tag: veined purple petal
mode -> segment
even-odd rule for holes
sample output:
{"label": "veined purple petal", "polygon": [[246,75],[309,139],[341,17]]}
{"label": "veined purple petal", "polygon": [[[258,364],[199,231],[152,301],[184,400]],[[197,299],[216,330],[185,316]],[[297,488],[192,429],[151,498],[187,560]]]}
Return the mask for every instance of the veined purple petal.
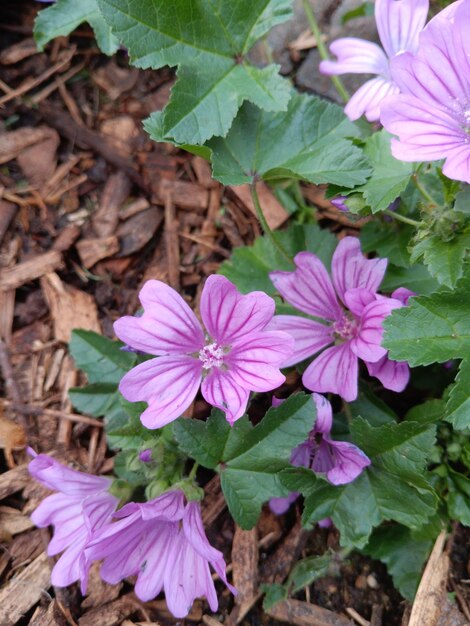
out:
{"label": "veined purple petal", "polygon": [[139,505],[141,515],[143,520],[148,520],[157,518],[166,521],[178,521],[184,518],[185,512],[184,492],[177,490],[171,490],[152,500]]}
{"label": "veined purple petal", "polygon": [[280,372],[279,367],[293,351],[294,340],[287,333],[276,331],[266,331],[262,333],[253,334],[246,337],[246,342],[235,344],[231,351],[224,360],[230,371],[234,382],[250,390],[261,392],[272,390],[281,385],[285,380],[285,376]]}
{"label": "veined purple petal", "polygon": [[376,0],[375,7],[375,17],[380,38],[384,48],[390,58],[402,52],[407,51],[415,52],[418,46],[419,36],[425,24],[429,8],[429,0]]}
{"label": "veined purple petal", "polygon": [[400,392],[404,390],[409,381],[410,374],[409,365],[405,362],[401,362],[393,361],[386,356],[384,356],[378,361],[373,363],[365,362],[370,375],[378,378],[385,388],[389,389],[396,392]]}
{"label": "veined purple petal", "polygon": [[470,147],[464,144],[451,150],[448,154],[442,170],[445,175],[450,178],[466,182],[470,184]]}
{"label": "veined purple petal", "polygon": [[338,39],[332,42],[330,46],[330,52],[338,58],[334,61],[328,60],[321,61],[319,68],[321,73],[328,75],[336,75],[346,73],[359,73],[387,75],[389,73],[388,66],[388,60],[382,49],[375,43],[357,38],[347,37]]}
{"label": "veined purple petal", "polygon": [[81,563],[80,562],[83,557],[83,552],[86,540],[86,534],[84,531],[82,539],[78,540],[68,547],[55,564],[51,572],[51,581],[54,586],[59,587],[67,587],[80,579],[81,567]]}
{"label": "veined purple petal", "polygon": [[352,237],[344,237],[339,243],[333,255],[332,262],[332,277],[334,286],[342,301],[345,302],[345,295],[346,291],[356,288],[362,288],[374,293],[377,291],[386,271],[387,263],[387,259],[369,259],[365,258],[361,251],[359,239]]}
{"label": "veined purple petal", "polygon": [[394,309],[402,307],[402,303],[398,300],[382,297],[370,303],[363,310],[359,331],[356,336],[350,342],[350,349],[360,358],[369,362],[376,362],[386,355],[387,350],[381,346],[383,334],[383,321]]}
{"label": "veined purple petal", "polygon": [[356,399],[358,390],[357,384],[358,372],[358,360],[356,355],[352,352],[349,342],[328,348],[323,352],[308,366],[303,375],[302,380],[305,387],[313,391],[324,393],[335,393],[339,395],[347,401],[352,401]]}
{"label": "veined purple petal", "polygon": [[160,524],[154,527],[148,523],[149,527],[147,532],[143,538],[143,557],[135,588],[135,592],[138,598],[144,602],[150,601],[160,593],[165,583],[165,573],[168,568],[174,567],[174,563],[172,559],[172,553],[178,541],[178,528],[176,524]]}
{"label": "veined purple petal", "polygon": [[417,295],[416,293],[404,287],[399,287],[391,294],[391,298],[398,300],[404,305],[408,305],[409,298]]}
{"label": "veined purple petal", "polygon": [[399,92],[398,86],[391,80],[382,77],[378,77],[369,80],[354,93],[345,107],[344,112],[351,121],[355,121],[363,115],[371,122],[378,121],[380,117],[381,109],[384,100],[390,96]]}
{"label": "veined purple petal", "polygon": [[28,470],[33,478],[49,489],[59,491],[66,495],[82,497],[101,491],[108,489],[110,485],[110,479],[103,477],[95,476],[74,470],[66,466],[47,455],[40,454],[31,460],[28,466]]}
{"label": "veined purple petal", "polygon": [[333,461],[333,465],[330,469],[326,471],[326,477],[333,485],[340,485],[349,483],[356,479],[362,472],[364,468],[370,465],[371,461],[359,448],[351,443],[332,440],[325,438],[322,443],[329,446]]}
{"label": "veined purple petal", "polygon": [[282,367],[287,367],[305,360],[333,342],[332,331],[331,327],[303,317],[291,315],[276,315],[273,319],[269,326],[269,329],[283,331],[289,334],[294,340],[294,350],[292,356],[281,363]]}
{"label": "veined purple petal", "polygon": [[346,291],[344,295],[345,303],[347,307],[356,317],[360,318],[362,315],[365,307],[376,300],[375,293],[363,288],[354,288]]}
{"label": "veined purple petal", "polygon": [[149,280],[144,285],[138,296],[144,308],[144,314],[139,317],[126,316],[119,319],[114,323],[114,329],[117,336],[125,343],[136,350],[155,355],[180,354],[199,351],[204,344],[204,335],[198,320],[184,299],[173,289],[161,281]]}
{"label": "veined purple petal", "polygon": [[316,418],[314,426],[315,433],[329,434],[331,430],[333,421],[332,407],[330,402],[322,395],[314,392],[312,395],[316,410]]}
{"label": "veined purple petal", "polygon": [[119,389],[123,396],[130,401],[145,401],[150,406],[141,414],[141,422],[148,428],[152,429],[162,427],[180,416],[190,405],[197,393],[202,378],[202,362],[193,356],[177,355],[157,357],[138,365],[127,373],[120,382]]}
{"label": "veined purple petal", "polygon": [[246,335],[263,330],[272,318],[274,314],[275,306],[274,300],[262,292],[252,292],[246,295],[240,294],[233,283],[223,276],[213,275],[207,278],[201,297],[200,309],[203,322],[211,338],[221,345],[229,345],[236,341],[244,340]]}
{"label": "veined purple petal", "polygon": [[245,413],[249,396],[249,391],[245,388],[236,383],[229,371],[223,371],[215,367],[206,377],[203,381],[201,388],[202,395],[208,403],[224,411],[228,422],[232,424],[241,417]]}
{"label": "veined purple petal", "polygon": [[305,313],[331,321],[341,318],[341,309],[337,300],[330,277],[321,260],[315,255],[309,252],[300,252],[294,259],[297,269],[293,272],[274,271],[270,273],[271,280],[278,291],[286,301],[299,310]]}

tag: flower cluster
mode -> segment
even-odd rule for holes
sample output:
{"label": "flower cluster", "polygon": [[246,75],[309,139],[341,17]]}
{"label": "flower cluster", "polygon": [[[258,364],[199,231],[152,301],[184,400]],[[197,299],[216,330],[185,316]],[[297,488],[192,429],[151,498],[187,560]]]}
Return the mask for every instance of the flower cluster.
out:
{"label": "flower cluster", "polygon": [[34,457],[29,466],[30,474],[44,486],[57,492],[47,497],[33,513],[32,520],[39,527],[54,526],[54,535],[48,546],[48,554],[52,556],[64,552],[52,569],[51,580],[58,587],[68,586],[79,579],[82,593],[86,593],[89,570],[93,560],[103,560],[100,573],[103,580],[112,584],[131,576],[138,576],[135,590],[137,597],[144,601],[152,599],[164,589],[169,610],[178,618],[186,617],[196,597],[206,596],[212,611],[216,611],[218,604],[214,585],[209,568],[209,563],[232,592],[236,593],[234,588],[227,582],[223,555],[209,544],[203,528],[199,503],[194,501],[186,504],[183,493],[177,490],[168,492],[157,498],[144,503],[129,503],[117,511],[118,499],[107,492],[112,481],[71,469],[45,454],[37,454],[30,450]]}

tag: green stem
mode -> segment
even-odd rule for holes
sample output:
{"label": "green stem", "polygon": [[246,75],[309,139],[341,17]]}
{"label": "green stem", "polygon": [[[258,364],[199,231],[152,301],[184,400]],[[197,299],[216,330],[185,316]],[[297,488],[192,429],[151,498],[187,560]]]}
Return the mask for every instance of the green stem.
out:
{"label": "green stem", "polygon": [[439,206],[439,204],[420,183],[416,172],[412,177],[413,182],[416,187],[422,196],[431,204],[435,206]]}
{"label": "green stem", "polygon": [[348,423],[351,423],[353,420],[353,418],[350,406],[349,407],[349,403],[343,400],[343,409],[348,421]]}
{"label": "green stem", "polygon": [[[322,34],[316,19],[309,0],[303,0],[303,6],[310,28],[315,39],[320,56],[324,60],[329,60],[329,55],[325,45],[322,39]],[[334,75],[330,77],[339,95],[344,102],[347,103],[349,99],[349,95],[339,76]]]}
{"label": "green stem", "polygon": [[193,466],[188,477],[190,480],[194,480],[198,469],[199,467],[199,463],[195,461]]}
{"label": "green stem", "polygon": [[411,225],[415,227],[419,227],[421,226],[421,222],[412,219],[402,215],[398,213],[396,213],[388,209],[386,209],[382,211],[382,212],[390,217],[407,224]]}
{"label": "green stem", "polygon": [[261,207],[258,195],[256,189],[256,183],[252,183],[250,186],[251,194],[252,199],[256,210],[257,216],[261,225],[263,230],[270,240],[273,245],[286,260],[291,264],[293,263],[293,259],[280,243],[275,237],[273,232],[269,226],[266,219]]}

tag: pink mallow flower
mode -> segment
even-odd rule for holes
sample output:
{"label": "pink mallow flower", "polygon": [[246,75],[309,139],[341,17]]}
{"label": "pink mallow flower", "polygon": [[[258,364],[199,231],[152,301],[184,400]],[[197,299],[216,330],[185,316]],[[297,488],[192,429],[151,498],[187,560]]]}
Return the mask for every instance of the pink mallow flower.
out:
{"label": "pink mallow flower", "polygon": [[364,114],[369,121],[379,120],[382,100],[388,96],[399,92],[399,88],[392,78],[390,71],[390,61],[405,51],[414,52],[418,46],[418,37],[425,24],[429,6],[429,0],[375,0],[375,18],[380,39],[384,50],[375,43],[357,38],[348,37],[335,40],[330,46],[330,52],[337,57],[337,61],[325,60],[320,63],[320,71],[327,75],[337,75],[347,73],[363,73],[377,75],[359,88],[350,99],[345,108],[346,115],[352,120],[356,120]]}
{"label": "pink mallow flower", "polygon": [[145,602],[154,598],[164,589],[168,609],[178,619],[186,616],[196,598],[205,596],[213,613],[218,609],[218,602],[209,564],[233,593],[237,592],[227,581],[223,554],[209,544],[203,528],[199,504],[193,501],[185,505],[183,492],[179,491],[169,491],[155,499],[144,503],[130,503],[121,508],[114,516],[117,520],[96,532],[87,549],[87,557],[91,560],[104,560],[99,574],[106,583],[115,584],[130,576],[137,576],[135,591],[138,598]]}
{"label": "pink mallow flower", "polygon": [[[322,395],[314,393],[312,399],[316,408],[316,418],[313,428],[306,441],[292,450],[291,461],[292,465],[297,466],[310,467],[314,472],[324,475],[327,480],[334,485],[341,485],[349,483],[356,479],[371,462],[369,458],[356,446],[352,443],[333,440],[330,435],[333,423],[332,408],[330,402]],[[285,512],[300,494],[293,492],[284,498],[272,498],[269,503],[271,510],[278,515]],[[278,405],[281,401],[273,399],[273,405]]]}
{"label": "pink mallow flower", "polygon": [[392,76],[402,92],[386,100],[381,113],[381,122],[390,133],[398,135],[399,140],[392,139],[392,153],[398,159],[404,161],[424,161],[445,159],[443,173],[450,178],[470,183],[470,0],[449,5],[445,11],[432,19],[420,36],[419,48],[415,55],[407,53],[392,62]]}
{"label": "pink mallow flower", "polygon": [[139,317],[126,316],[116,321],[114,327],[117,336],[132,348],[158,357],[139,364],[122,378],[119,389],[128,401],[146,401],[149,406],[141,415],[141,421],[148,429],[160,428],[180,416],[190,405],[201,386],[202,395],[208,403],[224,411],[227,419],[231,424],[242,416],[246,409],[250,391],[265,392],[276,388],[286,380],[279,370],[279,365],[291,355],[294,342],[287,333],[265,329],[273,318],[275,307],[273,299],[261,292],[253,292],[242,296],[230,281],[222,276],[213,275],[207,279],[201,295],[200,312],[205,329],[201,325],[192,310],[175,290],[160,281],[149,280],[138,294],[145,312]]}
{"label": "pink mallow flower", "polygon": [[325,323],[294,315],[280,315],[273,318],[270,328],[290,333],[295,340],[294,354],[282,363],[283,367],[296,364],[322,351],[306,369],[302,378],[304,386],[312,391],[337,393],[347,401],[355,401],[358,391],[358,358],[364,361],[370,374],[378,378],[386,388],[396,391],[402,391],[409,380],[409,369],[407,364],[388,360],[386,349],[381,346],[384,319],[395,309],[403,306],[402,301],[394,297],[389,298],[376,294],[388,264],[386,259],[366,259],[361,253],[359,240],[353,237],[345,237],[337,246],[332,259],[332,279],[319,258],[310,252],[300,252],[294,259],[297,269],[293,272],[275,271],[270,274],[271,279],[279,292],[288,303],[304,313],[326,321]]}
{"label": "pink mallow flower", "polygon": [[54,526],[54,535],[47,548],[48,555],[52,556],[63,553],[53,568],[51,575],[52,584],[58,587],[65,587],[80,580],[82,594],[86,591],[90,562],[85,555],[85,548],[93,533],[109,521],[118,504],[118,499],[107,492],[112,480],[96,476],[74,470],[62,464],[45,454],[37,454],[29,448],[28,453],[34,457],[29,464],[28,469],[32,477],[47,488],[58,492],[45,498],[32,514],[31,519],[36,526],[41,527]]}

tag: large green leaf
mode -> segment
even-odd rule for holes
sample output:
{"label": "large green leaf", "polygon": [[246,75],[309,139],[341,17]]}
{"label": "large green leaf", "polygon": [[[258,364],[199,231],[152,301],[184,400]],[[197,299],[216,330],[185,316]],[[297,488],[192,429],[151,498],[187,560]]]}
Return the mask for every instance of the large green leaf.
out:
{"label": "large green leaf", "polygon": [[242,418],[235,423],[232,428],[228,427],[221,412],[215,410],[205,424],[196,420],[178,419],[174,426],[174,435],[182,450],[197,460],[203,465],[210,468],[216,467],[220,475],[222,488],[230,511],[236,522],[243,528],[250,528],[256,523],[263,503],[275,496],[288,496],[288,489],[281,483],[279,475],[280,471],[290,466],[290,456],[293,448],[306,439],[315,421],[315,407],[310,396],[301,393],[293,395],[278,407],[270,409],[258,425],[253,428],[247,418]]}
{"label": "large green leaf", "polygon": [[162,119],[162,134],[164,139],[178,143],[201,144],[214,135],[225,136],[242,102],[249,100],[258,106],[271,111],[284,111],[290,96],[289,83],[277,73],[278,67],[272,65],[262,69],[251,64],[246,55],[257,40],[275,25],[285,21],[291,14],[291,0],[239,0],[232,2],[223,0],[97,0],[102,12],[117,37],[127,47],[132,62],[139,67],[157,69],[166,65],[178,67],[178,77]]}
{"label": "large green leaf", "polygon": [[55,4],[40,11],[35,22],[34,35],[39,50],[42,51],[47,43],[56,37],[69,35],[74,30],[83,23],[87,22],[93,28],[98,45],[105,54],[111,55],[116,52],[119,46],[118,40],[111,32],[110,28],[104,19],[98,8],[97,0],[56,0]]}
{"label": "large green leaf", "polygon": [[454,287],[463,274],[464,270],[464,266],[470,249],[470,227],[462,232],[455,235],[449,242],[442,239],[436,234],[427,236],[414,245],[411,256],[411,261],[414,262],[422,258],[431,275],[435,277],[440,283],[449,287]]}
{"label": "large green leaf", "polygon": [[373,134],[366,140],[364,152],[369,159],[373,166],[371,176],[363,186],[356,188],[354,192],[362,192],[373,213],[386,209],[406,188],[410,180],[413,170],[413,164],[401,161],[394,158],[391,152],[390,143],[391,135],[383,130]]}
{"label": "large green leaf", "polygon": [[451,387],[448,400],[446,406],[446,412],[445,417],[447,421],[451,422],[454,428],[460,430],[470,428],[470,359],[464,359],[461,363],[454,385]]}
{"label": "large green leaf", "polygon": [[384,322],[385,333],[383,344],[390,352],[390,358],[400,361],[408,361],[411,366],[426,365],[435,362],[442,362],[455,358],[470,357],[470,272],[460,281],[454,291],[441,291],[430,296],[423,296],[411,299],[409,306],[394,311]]}
{"label": "large green leaf", "polygon": [[373,426],[361,418],[356,418],[351,425],[351,434],[354,441],[371,459],[371,464],[354,482],[341,486],[334,486],[305,468],[290,468],[281,472],[281,480],[290,490],[303,492],[305,499],[303,518],[304,524],[311,524],[330,516],[341,533],[341,544],[348,547],[363,547],[367,542],[373,528],[385,520],[394,520],[412,529],[421,527],[436,511],[437,499],[432,488],[424,476],[424,467],[434,440],[434,426],[424,423],[387,423],[380,426]]}

